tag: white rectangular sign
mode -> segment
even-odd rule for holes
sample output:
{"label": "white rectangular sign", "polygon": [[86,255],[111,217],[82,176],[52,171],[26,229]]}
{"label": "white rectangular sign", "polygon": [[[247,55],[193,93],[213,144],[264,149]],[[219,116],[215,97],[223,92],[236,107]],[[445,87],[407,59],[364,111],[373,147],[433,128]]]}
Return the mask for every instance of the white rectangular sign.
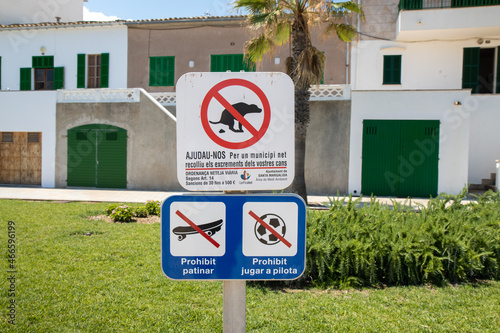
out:
{"label": "white rectangular sign", "polygon": [[179,183],[186,189],[192,191],[240,190],[279,190],[288,187],[294,179],[294,86],[289,76],[283,73],[248,72],[224,73],[187,73],[180,78],[176,85],[177,101],[177,172]]}

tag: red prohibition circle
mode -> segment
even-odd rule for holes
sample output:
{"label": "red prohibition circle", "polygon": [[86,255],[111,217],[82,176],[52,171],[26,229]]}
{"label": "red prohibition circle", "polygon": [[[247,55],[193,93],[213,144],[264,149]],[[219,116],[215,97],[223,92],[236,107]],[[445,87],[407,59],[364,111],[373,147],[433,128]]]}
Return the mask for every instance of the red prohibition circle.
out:
{"label": "red prohibition circle", "polygon": [[[264,135],[269,127],[271,115],[270,112],[270,104],[264,92],[255,84],[249,81],[241,79],[229,79],[218,83],[209,90],[202,103],[201,110],[201,119],[202,125],[206,133],[216,144],[229,149],[243,149],[251,146],[260,140]],[[257,95],[263,106],[263,114],[264,118],[260,129],[253,128],[251,124],[242,124],[253,135],[250,139],[240,142],[233,142],[222,139],[213,131],[209,123],[208,116],[208,108],[213,98],[220,102],[218,103],[231,105],[225,98],[220,95],[220,90],[230,86],[241,86],[249,89]],[[251,129],[246,127],[250,125]]]}

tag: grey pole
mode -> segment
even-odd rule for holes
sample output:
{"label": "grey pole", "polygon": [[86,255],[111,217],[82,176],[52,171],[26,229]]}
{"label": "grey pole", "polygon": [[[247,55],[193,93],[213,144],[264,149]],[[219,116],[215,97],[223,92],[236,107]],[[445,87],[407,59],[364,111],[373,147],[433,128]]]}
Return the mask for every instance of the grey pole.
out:
{"label": "grey pole", "polygon": [[242,333],[246,332],[246,280],[225,280],[223,283],[223,333]]}

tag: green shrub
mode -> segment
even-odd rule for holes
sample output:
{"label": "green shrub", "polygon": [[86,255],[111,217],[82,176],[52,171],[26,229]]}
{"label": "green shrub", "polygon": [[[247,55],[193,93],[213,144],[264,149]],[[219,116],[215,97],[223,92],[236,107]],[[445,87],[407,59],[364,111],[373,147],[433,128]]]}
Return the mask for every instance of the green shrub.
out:
{"label": "green shrub", "polygon": [[114,203],[112,204],[110,204],[105,210],[106,215],[110,216],[113,210],[121,205]]}
{"label": "green shrub", "polygon": [[135,208],[134,212],[136,217],[138,217],[143,218],[148,216],[148,211],[146,207],[144,206],[138,206],[140,207],[135,207]]}
{"label": "green shrub", "polygon": [[153,201],[151,200],[146,202],[146,206],[145,206],[147,210],[149,215],[160,215],[160,202],[158,201]]}
{"label": "green shrub", "polygon": [[134,217],[135,216],[133,207],[128,206],[126,205],[122,205],[124,206],[119,206],[117,207],[111,212],[110,217],[116,222],[130,222],[133,216]]}
{"label": "green shrub", "polygon": [[460,282],[477,279],[500,279],[500,200],[497,193],[487,193],[471,203],[463,201],[467,192],[463,192],[457,196],[447,195],[431,199],[426,207],[420,206],[416,209],[409,206],[409,202],[402,204],[393,201],[391,205],[382,205],[373,197],[369,204],[361,205],[361,198],[355,200],[351,197],[332,201],[330,211],[309,211],[307,223],[306,269],[301,281],[323,285],[343,286],[376,285],[403,285],[429,283]]}

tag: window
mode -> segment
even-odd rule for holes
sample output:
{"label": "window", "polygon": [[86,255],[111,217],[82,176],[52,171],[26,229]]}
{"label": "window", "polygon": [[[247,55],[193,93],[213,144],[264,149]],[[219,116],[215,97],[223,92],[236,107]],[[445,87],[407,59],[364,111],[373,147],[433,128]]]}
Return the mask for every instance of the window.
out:
{"label": "window", "polygon": [[37,68],[36,70],[35,68],[35,85],[34,89],[37,90],[53,90],[54,88],[54,73],[53,69],[41,69]]}
{"label": "window", "polygon": [[401,84],[401,71],[402,55],[384,55],[383,74],[383,84]]}
{"label": "window", "polygon": [[101,54],[90,54],[92,55],[80,54],[77,55],[77,88],[105,88],[109,87],[109,53],[103,53]]}
{"label": "window", "polygon": [[175,76],[175,56],[167,56],[165,57],[150,57],[149,86],[174,86]]}
{"label": "window", "polygon": [[90,88],[100,88],[101,84],[101,55],[99,54],[97,55],[88,55],[88,68],[87,87]]}
{"label": "window", "polygon": [[28,133],[27,142],[30,143],[39,143],[40,141],[40,133],[36,132],[30,132]]}
{"label": "window", "polygon": [[64,88],[64,67],[54,67],[54,56],[32,56],[32,68],[20,68],[20,90],[32,90],[32,85],[33,71],[34,73],[34,90],[54,90]]}
{"label": "window", "polygon": [[0,91],[1,89],[1,56],[0,58]]}
{"label": "window", "polygon": [[2,135],[2,143],[12,143],[13,141],[13,132],[3,132]]}
{"label": "window", "polygon": [[496,48],[485,48],[474,47],[470,48],[464,48],[463,55],[463,65],[462,88],[467,89],[472,89],[472,93],[479,94],[487,94],[500,93],[500,86],[499,82],[500,70],[500,60],[498,56],[500,52],[500,47]]}
{"label": "window", "polygon": [[228,54],[224,55],[211,55],[211,72],[227,72],[225,71],[237,72],[244,71],[251,72],[255,71],[255,63],[251,63],[250,60],[245,58],[243,54]]}

